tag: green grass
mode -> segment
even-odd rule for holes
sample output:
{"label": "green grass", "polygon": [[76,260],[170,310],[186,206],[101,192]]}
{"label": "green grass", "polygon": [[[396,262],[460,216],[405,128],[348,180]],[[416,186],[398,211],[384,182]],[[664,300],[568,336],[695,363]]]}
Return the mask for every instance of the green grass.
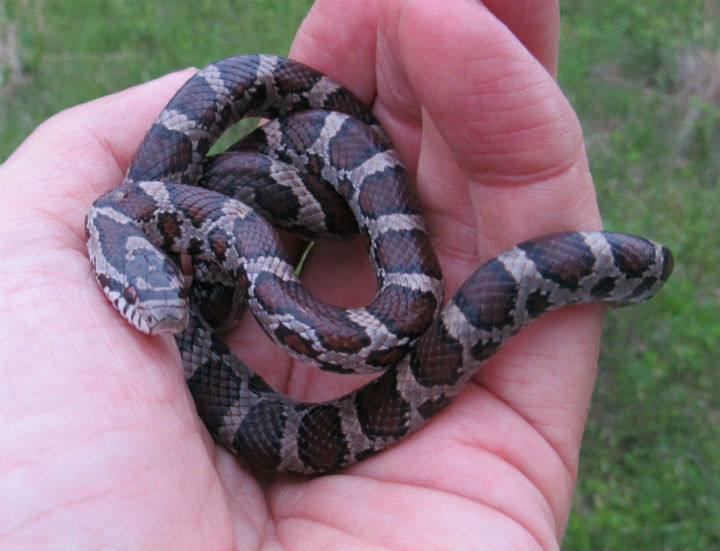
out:
{"label": "green grass", "polygon": [[[720,547],[720,219],[720,44],[720,5],[717,0],[643,0],[639,2],[564,0],[560,81],[582,122],[607,229],[644,234],[669,244],[676,254],[676,271],[669,285],[657,299],[641,307],[610,312],[600,363],[600,372],[582,453],[579,483],[564,545],[565,549],[707,549]],[[266,1],[188,0],[169,2],[12,0],[0,5],[0,160],[6,158],[38,123],[59,110],[189,65],[201,66],[231,54],[255,51],[286,54],[294,32],[311,3],[307,0]]]}
{"label": "green grass", "polygon": [[191,65],[202,67],[217,59],[244,52],[287,54],[294,33],[312,3],[308,0],[284,0],[280,2],[241,0],[175,0],[166,2],[130,0],[10,0],[0,3],[0,161],[5,159],[40,122],[62,109]]}
{"label": "green grass", "polygon": [[708,549],[720,547],[720,285],[718,274],[720,263],[720,51],[720,6],[717,2],[646,0],[634,3],[617,0],[595,2],[563,1],[563,35],[560,80],[583,124],[602,211],[608,229],[645,234],[669,244],[676,254],[676,269],[669,285],[655,301],[638,308],[611,312],[607,322],[599,376],[581,456],[580,477],[564,547],[568,549]]}

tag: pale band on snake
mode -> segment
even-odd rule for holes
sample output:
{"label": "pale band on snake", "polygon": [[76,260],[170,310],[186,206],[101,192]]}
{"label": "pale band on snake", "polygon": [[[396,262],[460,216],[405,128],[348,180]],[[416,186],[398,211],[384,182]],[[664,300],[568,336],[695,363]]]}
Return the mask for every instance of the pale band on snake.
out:
{"label": "pale band on snake", "polygon": [[[489,357],[514,334],[539,315],[572,303],[598,301],[622,304],[642,303],[659,291],[673,270],[672,254],[664,246],[636,236],[598,231],[559,233],[526,241],[482,264],[444,305],[442,273],[422,218],[411,179],[377,120],[358,98],[326,76],[298,62],[276,56],[253,54],[227,58],[198,71],[175,95],[148,132],[133,159],[122,186],[98,198],[87,215],[86,232],[92,269],[107,298],[133,326],[146,333],[173,332],[182,356],[185,377],[199,415],[217,442],[249,463],[267,470],[321,474],[359,461],[412,434],[451,402]],[[273,341],[304,363],[337,372],[382,372],[375,380],[341,398],[321,403],[300,403],[272,389],[226,346],[215,329],[227,330],[241,314],[243,301]],[[366,307],[344,309],[319,300],[305,289],[283,249],[273,224],[310,239],[362,234],[378,279],[378,293]],[[272,119],[223,154],[209,155],[210,148],[226,129],[245,116]],[[177,260],[180,254],[191,255],[195,272],[190,290]]]}

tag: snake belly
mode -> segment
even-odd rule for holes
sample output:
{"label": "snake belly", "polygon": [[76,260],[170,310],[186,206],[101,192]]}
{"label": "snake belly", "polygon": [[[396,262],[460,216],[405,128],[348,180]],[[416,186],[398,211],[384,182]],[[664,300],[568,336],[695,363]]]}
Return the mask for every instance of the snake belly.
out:
{"label": "snake belly", "polygon": [[[627,304],[646,301],[659,290],[672,272],[672,255],[666,247],[635,236],[604,232],[573,232],[545,236],[522,243],[480,266],[443,307],[443,280],[406,171],[373,115],[353,94],[320,73],[292,60],[266,55],[245,55],[224,59],[201,70],[182,87],[153,124],[134,157],[122,186],[96,200],[85,219],[89,255],[96,278],[109,300],[135,327],[147,333],[174,332],[182,357],[186,380],[201,418],[217,442],[253,465],[280,472],[323,473],[357,462],[411,434],[451,402],[484,363],[509,338],[538,315],[571,303],[593,301]],[[274,390],[250,369],[224,343],[185,287],[183,274],[174,260],[179,253],[192,255],[196,267],[211,266],[223,274],[221,286],[235,288],[268,335],[293,356],[320,368],[342,372],[383,372],[375,380],[341,398],[322,403],[300,403]],[[358,231],[365,237],[378,282],[378,293],[366,307],[342,309],[314,298],[301,284],[269,221],[306,236],[343,235]],[[275,119],[220,156],[208,156],[211,147],[227,127],[247,115]],[[212,324],[227,326],[227,312]]]}

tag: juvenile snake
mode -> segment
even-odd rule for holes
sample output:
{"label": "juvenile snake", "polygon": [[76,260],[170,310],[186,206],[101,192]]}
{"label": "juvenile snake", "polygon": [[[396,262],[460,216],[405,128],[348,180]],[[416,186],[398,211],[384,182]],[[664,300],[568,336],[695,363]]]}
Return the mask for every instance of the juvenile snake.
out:
{"label": "juvenile snake", "polygon": [[[147,333],[174,332],[182,356],[186,379],[202,420],[218,442],[248,462],[269,470],[318,473],[349,465],[383,449],[418,429],[456,396],[490,356],[511,336],[540,314],[576,302],[638,303],[651,298],[672,273],[672,255],[667,248],[639,237],[605,232],[560,233],[527,241],[478,267],[444,307],[442,274],[420,214],[410,178],[372,114],[352,93],[301,63],[269,55],[243,55],[222,60],[198,72],[176,94],[147,133],[134,158],[122,186],[98,198],[85,218],[88,249],[95,276],[109,300],[136,328]],[[320,368],[344,372],[383,371],[374,381],[336,400],[318,404],[299,403],[273,390],[229,349],[199,311],[217,326],[228,327],[239,314],[229,303],[241,295],[268,335],[295,357]],[[362,233],[378,280],[378,294],[365,308],[343,309],[324,303],[306,291],[266,217],[307,237]],[[209,149],[226,128],[247,115],[273,119],[222,155],[208,156]],[[179,253],[191,254],[196,269],[192,292],[188,292],[176,260]],[[212,300],[213,306],[195,304],[199,300]]]}

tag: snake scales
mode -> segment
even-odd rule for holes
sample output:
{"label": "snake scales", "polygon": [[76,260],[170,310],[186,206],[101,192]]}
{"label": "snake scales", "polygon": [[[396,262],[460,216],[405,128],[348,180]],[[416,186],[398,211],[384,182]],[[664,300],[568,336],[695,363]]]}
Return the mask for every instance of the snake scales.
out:
{"label": "snake scales", "polygon": [[[100,286],[114,306],[137,328],[147,333],[173,331],[182,356],[186,379],[201,418],[217,441],[252,464],[271,470],[318,473],[348,465],[379,451],[415,431],[452,400],[487,359],[511,336],[540,314],[574,302],[640,303],[654,295],[671,274],[673,257],[665,247],[635,236],[602,232],[561,233],[527,241],[485,263],[472,274],[444,307],[441,271],[427,235],[407,173],[371,112],[351,93],[310,68],[288,59],[265,55],[243,55],[219,61],[198,72],[176,94],[147,133],[134,158],[122,186],[96,200],[86,218],[89,258]],[[239,314],[232,303],[239,294],[269,336],[294,356],[321,368],[345,372],[383,371],[375,380],[337,400],[317,404],[299,403],[275,391],[238,359],[199,312],[217,326],[228,327]],[[305,236],[364,234],[378,281],[378,294],[365,308],[342,309],[320,301],[304,290],[266,217]],[[226,128],[247,115],[274,119],[219,156],[209,156],[209,149]],[[192,255],[196,274],[190,292],[186,288],[182,272],[175,261],[180,253]]]}

